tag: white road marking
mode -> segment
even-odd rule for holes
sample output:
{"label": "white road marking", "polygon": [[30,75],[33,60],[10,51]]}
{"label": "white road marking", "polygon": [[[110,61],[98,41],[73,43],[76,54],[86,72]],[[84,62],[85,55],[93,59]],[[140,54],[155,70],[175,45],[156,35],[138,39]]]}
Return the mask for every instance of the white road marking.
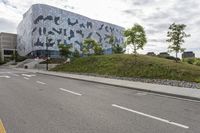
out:
{"label": "white road marking", "polygon": [[0,72],[1,74],[6,73],[12,73],[10,72]]}
{"label": "white road marking", "polygon": [[0,78],[10,78],[10,76],[0,76]]}
{"label": "white road marking", "polygon": [[195,102],[200,103],[200,101],[196,100],[189,99],[185,98],[183,98],[172,96],[165,95],[163,94],[164,95],[160,94],[152,93],[147,93],[149,94],[161,97],[171,98],[177,100],[181,100],[191,102]]}
{"label": "white road marking", "polygon": [[10,74],[16,76],[20,76],[16,74],[11,72],[0,72],[0,74],[7,74],[5,73]]}
{"label": "white road marking", "polygon": [[25,77],[24,78],[24,79],[29,80],[29,78]]}
{"label": "white road marking", "polygon": [[36,81],[37,83],[45,85],[46,83],[40,81]]}
{"label": "white road marking", "polygon": [[13,73],[9,73],[12,75],[18,77],[20,75]]}
{"label": "white road marking", "polygon": [[60,88],[58,88],[62,91],[68,92],[75,95],[82,96],[82,94],[71,91],[66,89]]}
{"label": "white road marking", "polygon": [[140,96],[144,96],[148,94],[144,92],[138,92],[140,93],[136,93],[136,95]]}
{"label": "white road marking", "polygon": [[22,76],[30,77],[37,76],[32,74],[30,75],[26,74],[22,74]]}
{"label": "white road marking", "polygon": [[126,108],[127,107],[123,107],[115,104],[112,104],[112,106],[120,109],[128,111],[134,113],[144,116],[154,119],[160,121],[173,125],[187,129],[190,127],[182,124],[181,124],[168,120],[161,118],[146,114],[141,112]]}

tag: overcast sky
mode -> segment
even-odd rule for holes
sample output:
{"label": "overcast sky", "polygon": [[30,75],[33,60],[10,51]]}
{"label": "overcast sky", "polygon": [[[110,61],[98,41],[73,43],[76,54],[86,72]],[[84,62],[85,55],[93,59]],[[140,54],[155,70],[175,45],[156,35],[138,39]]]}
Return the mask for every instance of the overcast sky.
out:
{"label": "overcast sky", "polygon": [[173,23],[173,22],[187,25],[186,32],[192,35],[190,38],[186,39],[184,46],[188,51],[194,51],[199,58],[200,56],[200,32],[198,32],[200,29],[200,0],[0,0],[0,32],[9,32],[16,33],[16,28],[18,24],[22,19],[22,15],[29,9],[32,4],[40,3],[45,4],[51,5],[57,7],[77,13],[95,19],[119,25],[128,28],[134,25],[134,23],[138,23],[142,25],[145,29],[148,38],[148,42],[144,49],[141,53],[145,53],[147,52],[154,51],[155,53],[167,51],[168,44],[166,42],[166,34],[168,30],[169,25]]}

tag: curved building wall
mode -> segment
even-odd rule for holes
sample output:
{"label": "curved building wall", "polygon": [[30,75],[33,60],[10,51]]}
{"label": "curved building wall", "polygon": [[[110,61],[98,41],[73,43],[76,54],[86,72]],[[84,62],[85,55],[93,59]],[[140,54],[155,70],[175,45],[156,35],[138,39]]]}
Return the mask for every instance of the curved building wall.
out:
{"label": "curved building wall", "polygon": [[58,46],[60,44],[72,44],[73,48],[71,49],[73,50],[77,49],[80,53],[82,50],[82,42],[87,38],[91,38],[95,40],[101,44],[104,50],[107,54],[112,52],[110,43],[108,43],[110,34],[116,36],[116,43],[121,44],[123,41],[123,36],[122,32],[125,29],[119,26],[103,22],[91,19],[74,13],[57,8],[51,6],[40,4],[33,5],[24,15],[23,19],[19,25],[17,30],[18,36],[18,44],[17,48],[20,55],[24,56],[34,51],[45,50],[46,48],[46,37],[48,37],[49,46],[49,50],[59,51]]}

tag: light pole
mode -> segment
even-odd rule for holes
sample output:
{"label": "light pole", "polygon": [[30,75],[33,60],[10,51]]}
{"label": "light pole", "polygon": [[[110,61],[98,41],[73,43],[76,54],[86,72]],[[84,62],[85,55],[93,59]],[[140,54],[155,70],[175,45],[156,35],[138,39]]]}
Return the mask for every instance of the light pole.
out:
{"label": "light pole", "polygon": [[48,49],[49,43],[48,36],[46,36],[46,69],[48,72],[48,63],[49,53]]}

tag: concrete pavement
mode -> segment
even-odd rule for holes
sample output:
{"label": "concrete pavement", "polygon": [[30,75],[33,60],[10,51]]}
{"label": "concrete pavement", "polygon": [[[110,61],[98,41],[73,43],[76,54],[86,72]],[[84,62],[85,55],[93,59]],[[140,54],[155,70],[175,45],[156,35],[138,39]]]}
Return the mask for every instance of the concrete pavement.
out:
{"label": "concrete pavement", "polygon": [[[29,72],[6,69],[2,70],[0,68],[0,74],[2,77],[0,79],[0,117],[8,133],[70,133],[199,133],[200,129],[199,125],[200,121],[200,102],[188,101],[159,96],[146,92],[129,89],[102,84],[76,80],[53,76]],[[11,76],[9,79],[2,76]]]}
{"label": "concrete pavement", "polygon": [[27,70],[21,69],[17,69],[20,70],[30,72],[32,72],[49,75],[67,78],[75,79],[92,82],[99,83],[116,86],[120,87],[124,87],[142,91],[151,92],[161,94],[178,97],[183,98],[200,101],[200,89],[196,89],[179,87],[172,86],[162,85],[147,83],[137,82],[124,80],[105,78],[92,76],[73,74],[57,72],[45,71],[30,69],[25,69]]}

